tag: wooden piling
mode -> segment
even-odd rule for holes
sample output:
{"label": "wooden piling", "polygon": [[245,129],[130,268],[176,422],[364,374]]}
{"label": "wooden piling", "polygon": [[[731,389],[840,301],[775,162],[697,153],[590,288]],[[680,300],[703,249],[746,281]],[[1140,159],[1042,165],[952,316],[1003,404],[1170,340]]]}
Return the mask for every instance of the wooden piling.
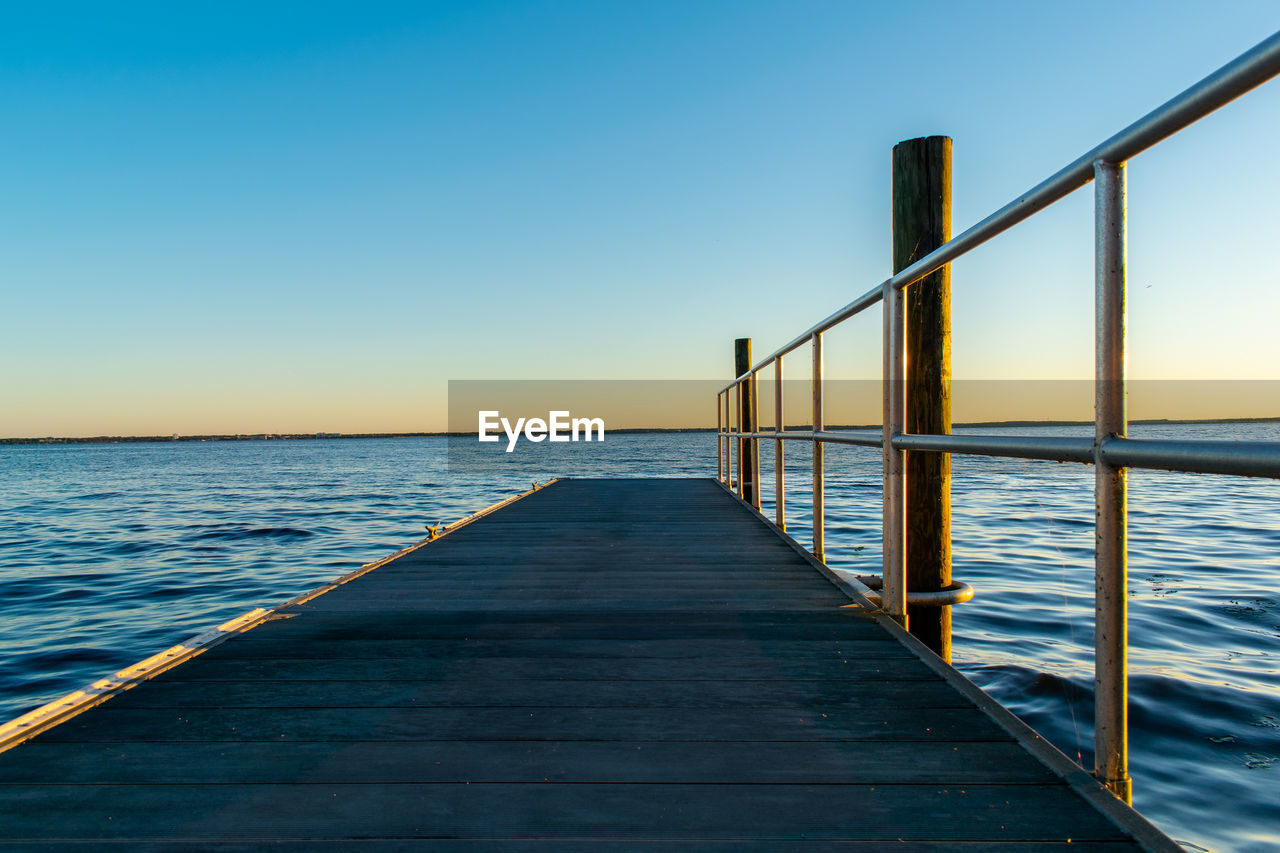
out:
{"label": "wooden piling", "polygon": [[[906,288],[906,432],[917,434],[951,434],[950,266],[946,266]],[[893,148],[893,270],[897,273],[950,239],[952,139],[936,135],[904,141]],[[950,489],[950,455],[945,453],[908,451],[906,455],[906,568],[908,592],[941,590],[951,584]],[[910,632],[949,662],[951,645],[951,608],[908,606]]]}
{"label": "wooden piling", "polygon": [[[758,467],[758,457],[755,451],[755,439],[739,439],[739,496],[745,501],[753,505],[757,504],[758,489],[756,471]],[[754,398],[755,382],[749,377],[737,385],[738,398],[739,428],[742,433],[751,433],[756,431],[755,417],[756,409]],[[741,376],[751,370],[751,338],[746,338],[735,339],[735,377]]]}

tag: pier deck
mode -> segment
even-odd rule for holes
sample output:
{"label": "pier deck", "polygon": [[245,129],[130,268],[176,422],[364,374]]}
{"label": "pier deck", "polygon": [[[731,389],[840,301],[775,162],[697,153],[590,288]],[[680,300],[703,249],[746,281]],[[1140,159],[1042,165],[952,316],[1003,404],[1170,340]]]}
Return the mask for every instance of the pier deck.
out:
{"label": "pier deck", "polygon": [[113,842],[136,849],[392,850],[777,850],[1041,850],[1179,849],[883,617],[855,604],[802,554],[712,480],[569,480],[555,483],[310,600],[278,609],[266,621],[0,755],[0,846],[6,850],[101,849]]}

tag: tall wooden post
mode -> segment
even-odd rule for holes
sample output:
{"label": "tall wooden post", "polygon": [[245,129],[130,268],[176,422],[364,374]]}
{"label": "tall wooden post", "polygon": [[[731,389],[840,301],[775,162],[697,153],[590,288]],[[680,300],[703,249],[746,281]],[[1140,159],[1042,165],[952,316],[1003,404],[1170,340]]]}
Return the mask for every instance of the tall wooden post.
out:
{"label": "tall wooden post", "polygon": [[[758,458],[755,452],[754,439],[740,439],[738,448],[740,463],[739,467],[740,483],[739,496],[748,503],[755,505],[758,486],[756,472]],[[737,385],[738,393],[739,430],[744,433],[750,433],[756,430],[754,419],[756,408],[754,398],[755,382],[749,377]],[[735,377],[741,376],[751,369],[751,338],[735,339]]]}
{"label": "tall wooden post", "polygon": [[[812,446],[812,522],[813,554],[821,562],[825,562],[825,490],[824,443],[814,439]],[[821,332],[814,332],[811,338],[812,366],[811,388],[812,400],[811,430],[816,434],[825,430],[823,394],[824,359],[822,345],[823,337]]]}
{"label": "tall wooden post", "polygon": [[[950,269],[949,265],[906,287],[906,432],[918,434],[951,434],[951,376]],[[903,141],[893,148],[893,267],[895,274],[951,238],[951,207],[952,141],[949,137],[935,136]],[[950,455],[936,452],[908,451],[906,455],[906,569],[908,592],[941,590],[951,584],[950,487]],[[911,632],[948,662],[951,655],[951,607],[908,607],[908,621]]]}

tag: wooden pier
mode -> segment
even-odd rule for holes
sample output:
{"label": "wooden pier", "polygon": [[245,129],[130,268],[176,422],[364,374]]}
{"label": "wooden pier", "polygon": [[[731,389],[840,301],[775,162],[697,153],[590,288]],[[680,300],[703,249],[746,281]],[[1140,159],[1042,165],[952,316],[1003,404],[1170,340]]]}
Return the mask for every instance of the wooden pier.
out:
{"label": "wooden pier", "polygon": [[568,480],[547,486],[316,596],[276,609],[252,627],[0,754],[0,850],[130,849],[443,850],[957,850],[979,851],[1181,849],[898,627],[824,574],[818,564],[713,480]]}

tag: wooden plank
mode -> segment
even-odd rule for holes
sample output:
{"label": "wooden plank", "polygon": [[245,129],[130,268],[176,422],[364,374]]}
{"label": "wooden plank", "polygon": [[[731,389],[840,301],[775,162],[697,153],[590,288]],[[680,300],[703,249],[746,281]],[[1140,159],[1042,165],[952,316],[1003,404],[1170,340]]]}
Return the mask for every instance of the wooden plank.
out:
{"label": "wooden plank", "polygon": [[258,639],[246,634],[233,645],[228,644],[205,653],[198,660],[272,658],[338,658],[355,659],[421,657],[465,657],[469,658],[541,655],[587,659],[627,659],[635,657],[676,660],[695,657],[736,656],[759,654],[775,657],[835,654],[862,659],[911,658],[910,652],[890,638],[839,641],[731,640],[688,638],[684,639],[561,639],[555,638],[517,639],[468,639],[464,637],[453,639],[363,639],[358,635],[350,640],[334,636],[302,642],[284,639]]}
{"label": "wooden plank", "polygon": [[388,614],[377,620],[364,615],[344,615],[339,612],[321,612],[305,605],[282,610],[290,616],[305,615],[305,619],[291,618],[272,620],[237,639],[234,645],[224,644],[213,651],[220,653],[249,644],[280,639],[301,644],[314,640],[407,639],[555,639],[602,641],[626,640],[725,641],[826,641],[835,642],[866,641],[899,645],[875,623],[847,615],[795,611],[695,615],[648,611],[585,615],[579,611],[546,613],[535,616],[513,614],[496,617],[488,610],[434,612],[429,620],[403,613]]}
{"label": "wooden plank", "polygon": [[[377,587],[346,589],[336,590],[375,595],[385,585],[386,589],[414,588],[425,591],[437,588],[443,591],[459,589],[479,589],[492,590],[495,586],[523,584],[526,598],[530,591],[574,589],[602,594],[606,597],[620,597],[622,591],[640,591],[653,595],[655,588],[694,589],[720,596],[731,594],[736,590],[769,590],[781,597],[794,590],[818,594],[827,591],[814,589],[809,582],[778,574],[775,569],[743,570],[740,577],[734,572],[717,570],[698,574],[670,569],[630,574],[624,577],[603,570],[574,572],[532,567],[526,572],[514,572],[509,568],[497,569],[487,565],[472,566],[426,567],[415,576],[388,574]],[[809,609],[821,612],[831,601],[827,600]],[[632,609],[639,611],[658,611],[640,606]],[[744,608],[745,613],[767,608]]]}
{"label": "wooden plank", "polygon": [[61,838],[144,839],[244,839],[393,837],[521,838],[750,839],[775,840],[848,838],[892,843],[904,840],[1030,841],[1119,840],[1123,835],[1097,812],[1081,809],[1073,792],[1064,786],[1001,785],[945,786],[889,785],[691,785],[538,783],[534,784],[433,784],[361,785],[343,784],[126,786],[28,785],[0,787],[7,839],[26,840],[47,837],[53,825]]}
{"label": "wooden plank", "polygon": [[603,708],[321,708],[315,709],[237,708],[125,709],[110,703],[41,735],[40,742],[100,743],[127,740],[137,743],[188,741],[305,740],[340,742],[367,740],[437,741],[482,739],[524,741],[560,740],[779,741],[1008,741],[1013,739],[977,709],[883,709],[877,712],[860,709],[753,709],[748,715],[737,709]]}
{"label": "wooden plank", "polygon": [[942,682],[872,682],[875,688],[860,690],[840,681],[721,681],[609,682],[514,680],[419,682],[317,681],[245,682],[178,682],[155,680],[142,689],[134,689],[111,700],[117,708],[262,707],[316,708],[337,705],[344,707],[502,707],[765,708],[794,707],[813,708],[909,708],[972,707],[972,703]]}
{"label": "wooden plank", "polygon": [[[608,598],[586,594],[582,596],[547,598],[513,597],[503,598],[458,598],[445,601],[429,598],[419,605],[411,605],[400,598],[376,599],[363,605],[345,602],[334,604],[334,610],[341,608],[357,612],[403,612],[436,613],[460,607],[472,610],[487,606],[490,613],[544,612],[551,613],[561,611],[567,603],[583,612],[610,613],[637,606],[665,608],[674,613],[691,612],[689,598],[652,598],[646,597]],[[813,598],[779,602],[770,597],[726,597],[699,601],[696,612],[735,612],[743,607],[768,606],[778,611],[797,610],[809,610],[821,599]],[[330,610],[324,606],[317,606],[314,610]]]}
{"label": "wooden plank", "polygon": [[201,661],[199,665],[183,666],[160,677],[166,681],[271,681],[314,680],[351,681],[411,681],[525,679],[592,681],[655,681],[711,679],[719,681],[834,680],[849,681],[940,681],[939,677],[914,659],[862,659],[837,656],[800,660],[766,656],[706,657],[671,659],[636,657],[606,659],[565,656],[497,656],[474,658],[459,649],[459,655],[446,657],[350,658],[226,658]]}
{"label": "wooden plank", "polygon": [[369,741],[333,742],[102,743],[91,746],[77,743],[38,743],[26,748],[26,762],[0,764],[0,784],[38,784],[55,778],[59,784],[334,784],[574,782],[578,783],[887,784],[1053,784],[1057,777],[1013,742],[918,742],[910,744],[911,761],[902,761],[904,746],[901,742],[683,742],[624,740],[604,742],[558,741],[523,742],[516,746],[506,739],[414,743]]}

